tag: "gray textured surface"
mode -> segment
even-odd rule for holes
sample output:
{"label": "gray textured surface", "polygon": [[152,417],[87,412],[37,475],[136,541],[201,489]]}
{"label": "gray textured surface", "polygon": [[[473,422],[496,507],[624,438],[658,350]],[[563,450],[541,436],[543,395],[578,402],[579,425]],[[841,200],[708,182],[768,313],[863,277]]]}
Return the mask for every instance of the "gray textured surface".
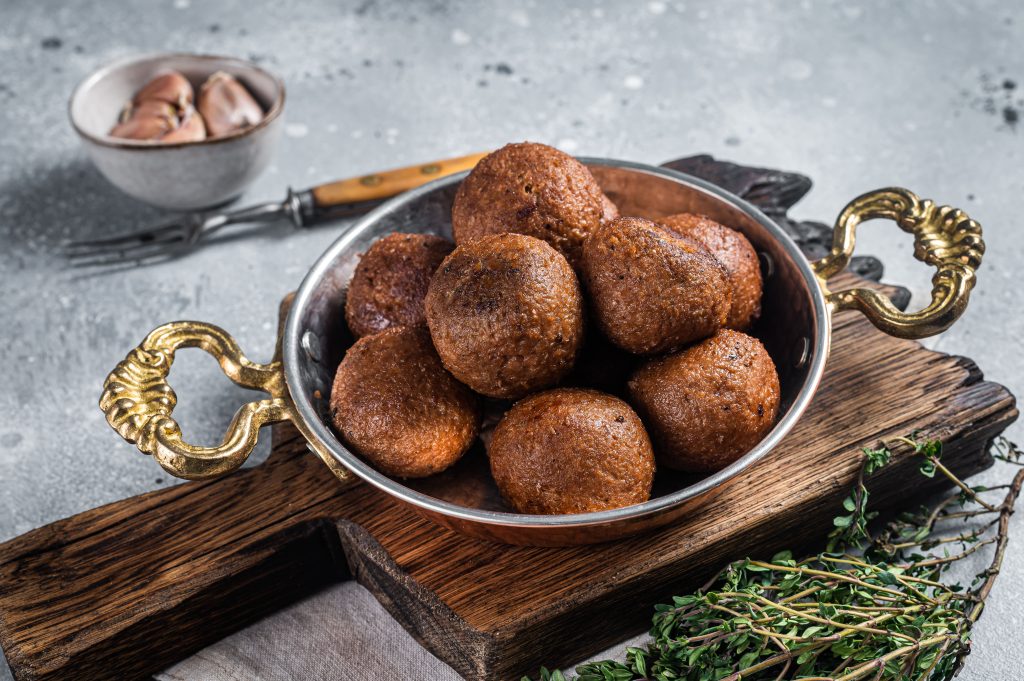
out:
{"label": "gray textured surface", "polygon": [[[246,196],[246,201],[280,197],[286,185],[302,186],[338,177],[530,139],[555,144],[567,151],[652,162],[703,151],[741,162],[801,170],[818,185],[795,214],[829,220],[854,194],[893,183],[965,208],[985,226],[988,254],[970,310],[954,329],[930,344],[944,351],[972,356],[993,380],[1024,390],[1019,281],[1024,238],[1016,225],[1024,179],[1020,172],[1022,144],[1015,123],[1021,95],[1008,85],[1024,78],[1024,16],[997,2],[840,3],[650,2],[569,5],[514,1],[489,4],[286,1],[255,7],[253,2],[71,3],[7,1],[0,14],[0,320],[0,540],[100,504],[173,483],[151,462],[114,438],[94,405],[102,377],[149,329],[172,318],[197,318],[226,326],[254,359],[266,359],[272,351],[277,300],[296,286],[312,260],[343,228],[342,223],[298,235],[285,229],[207,249],[183,261],[114,276],[74,279],[51,253],[59,239],[107,234],[149,222],[158,213],[121,196],[90,168],[65,120],[65,104],[73,85],[93,69],[120,56],[163,48],[251,56],[284,77],[289,87],[288,128],[277,162]],[[961,680],[1010,678],[1023,668],[1024,526],[1019,517],[1004,572],[977,632],[975,651]],[[246,394],[227,383],[203,353],[183,353],[174,371],[186,436],[213,442]],[[881,255],[891,279],[926,294],[928,273],[911,259],[909,240],[889,224],[865,228],[862,252]],[[983,477],[992,481],[1007,472],[997,469]]]}

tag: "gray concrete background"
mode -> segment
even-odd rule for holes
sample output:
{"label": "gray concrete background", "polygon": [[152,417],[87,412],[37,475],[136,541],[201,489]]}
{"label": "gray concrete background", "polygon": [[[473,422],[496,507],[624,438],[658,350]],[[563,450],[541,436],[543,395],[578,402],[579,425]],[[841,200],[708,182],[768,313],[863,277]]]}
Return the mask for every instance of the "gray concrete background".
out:
{"label": "gray concrete background", "polygon": [[[1002,2],[658,2],[550,3],[515,0],[500,3],[279,1],[62,3],[7,0],[0,10],[0,424],[0,540],[97,505],[174,483],[155,464],[113,436],[95,405],[103,376],[153,327],[176,317],[209,320],[233,332],[250,357],[265,361],[272,351],[278,299],[297,286],[309,264],[345,228],[342,222],[297,235],[286,228],[216,246],[174,263],[108,276],[74,279],[53,252],[60,239],[104,235],[146,224],[160,214],[119,194],[91,168],[66,121],[65,104],[74,85],[94,69],[121,56],[164,49],[229,54],[252,58],[281,75],[289,88],[287,132],[275,164],[244,197],[245,202],[280,197],[288,184],[299,187],[377,169],[496,147],[508,141],[528,139],[554,144],[569,152],[654,162],[703,151],[745,163],[797,170],[812,176],[817,186],[795,211],[798,217],[831,220],[849,197],[893,183],[967,210],[984,225],[988,251],[970,310],[955,328],[929,345],[974,358],[989,377],[1017,392],[1024,388],[1019,282],[1024,242],[1017,225],[1023,185],[1018,117],[1024,80],[1024,15]],[[1006,566],[977,632],[975,650],[961,680],[1011,678],[1024,669],[1024,524],[1018,516]],[[199,352],[182,354],[173,371],[187,437],[212,444],[247,395],[220,377],[214,362]],[[920,304],[930,273],[911,259],[910,240],[892,225],[864,228],[861,252],[879,255],[887,262],[889,279],[912,287]],[[1004,479],[1008,472],[998,467],[982,479]]]}

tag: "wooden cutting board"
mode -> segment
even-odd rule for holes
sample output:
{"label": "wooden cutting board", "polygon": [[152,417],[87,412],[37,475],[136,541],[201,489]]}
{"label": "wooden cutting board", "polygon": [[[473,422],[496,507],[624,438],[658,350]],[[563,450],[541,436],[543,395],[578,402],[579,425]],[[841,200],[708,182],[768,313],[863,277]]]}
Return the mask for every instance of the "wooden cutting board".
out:
{"label": "wooden cutting board", "polygon": [[[1011,393],[987,381],[971,360],[928,351],[917,343],[885,337],[852,312],[837,316],[831,357],[820,389],[807,413],[778,448],[747,473],[728,482],[709,505],[675,525],[647,535],[602,545],[559,549],[511,547],[472,540],[433,525],[363,483],[340,484],[288,424],[273,428],[273,452],[264,464],[215,481],[186,483],[101,507],[27,533],[0,546],[0,642],[17,679],[141,679],[333,581],[357,579],[420,641],[469,679],[502,679],[579,660],[648,627],[654,604],[697,585],[729,560],[808,545],[824,536],[860,466],[859,447],[916,430],[945,442],[944,462],[966,477],[990,465],[986,445],[1018,416]],[[914,456],[902,451],[869,482],[880,507],[903,506],[941,483],[917,476]],[[782,206],[777,218],[807,189],[793,193],[793,176],[780,174],[774,193],[762,170],[732,167],[760,179],[745,190]],[[787,223],[799,231],[817,223]],[[877,264],[861,261],[867,271]]]}

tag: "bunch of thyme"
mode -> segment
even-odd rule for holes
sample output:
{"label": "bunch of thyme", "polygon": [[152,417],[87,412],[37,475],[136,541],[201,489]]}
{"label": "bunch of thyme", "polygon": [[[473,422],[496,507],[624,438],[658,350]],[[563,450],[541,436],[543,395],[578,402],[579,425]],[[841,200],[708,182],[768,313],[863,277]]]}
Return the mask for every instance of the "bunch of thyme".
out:
{"label": "bunch of thyme", "polygon": [[[610,661],[583,664],[576,669],[578,681],[628,681],[640,679],[703,681],[750,681],[796,679],[815,681],[949,680],[958,672],[970,650],[970,635],[999,572],[1007,542],[1008,522],[1024,480],[1024,468],[1008,484],[993,488],[969,487],[942,464],[940,442],[899,438],[877,449],[866,449],[858,481],[844,502],[845,514],[836,517],[825,552],[798,561],[785,551],[766,561],[747,559],[730,564],[700,590],[657,607],[647,648],[627,648],[625,663]],[[877,515],[869,509],[865,478],[889,462],[896,444],[908,445],[921,457],[921,474],[946,477],[956,491],[932,506],[899,515],[872,536],[868,524]],[[940,580],[950,566],[991,545],[993,559],[968,587]],[[1000,438],[992,445],[995,458],[1020,464],[1021,452],[1011,443]],[[541,669],[541,681],[566,681],[560,672]],[[991,498],[995,490],[1006,490],[1001,501]]]}

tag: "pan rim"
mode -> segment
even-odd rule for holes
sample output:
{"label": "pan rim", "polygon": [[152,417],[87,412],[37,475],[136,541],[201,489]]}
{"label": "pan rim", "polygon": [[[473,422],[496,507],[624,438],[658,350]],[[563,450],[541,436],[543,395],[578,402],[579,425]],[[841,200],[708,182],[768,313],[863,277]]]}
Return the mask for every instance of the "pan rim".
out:
{"label": "pan rim", "polygon": [[303,360],[300,340],[304,331],[300,326],[304,310],[332,264],[360,233],[400,206],[463,179],[468,171],[441,178],[389,200],[346,229],[321,255],[306,274],[296,294],[285,325],[282,347],[285,378],[296,417],[295,424],[312,448],[322,456],[329,456],[353,474],[387,494],[428,512],[471,523],[536,530],[544,528],[576,528],[632,522],[664,513],[705,494],[752,466],[774,449],[800,419],[816,393],[827,361],[831,338],[831,319],[824,295],[810,263],[790,236],[760,210],[737,196],[706,181],[674,170],[628,161],[597,157],[579,157],[585,165],[609,166],[664,177],[709,194],[743,212],[763,226],[781,245],[799,272],[812,297],[814,333],[807,375],[787,413],[758,445],[727,467],[679,490],[637,505],[597,512],[556,515],[532,515],[472,508],[448,502],[412,489],[378,471],[347,449],[319,417],[310,399],[311,391],[304,389],[299,367]]}

